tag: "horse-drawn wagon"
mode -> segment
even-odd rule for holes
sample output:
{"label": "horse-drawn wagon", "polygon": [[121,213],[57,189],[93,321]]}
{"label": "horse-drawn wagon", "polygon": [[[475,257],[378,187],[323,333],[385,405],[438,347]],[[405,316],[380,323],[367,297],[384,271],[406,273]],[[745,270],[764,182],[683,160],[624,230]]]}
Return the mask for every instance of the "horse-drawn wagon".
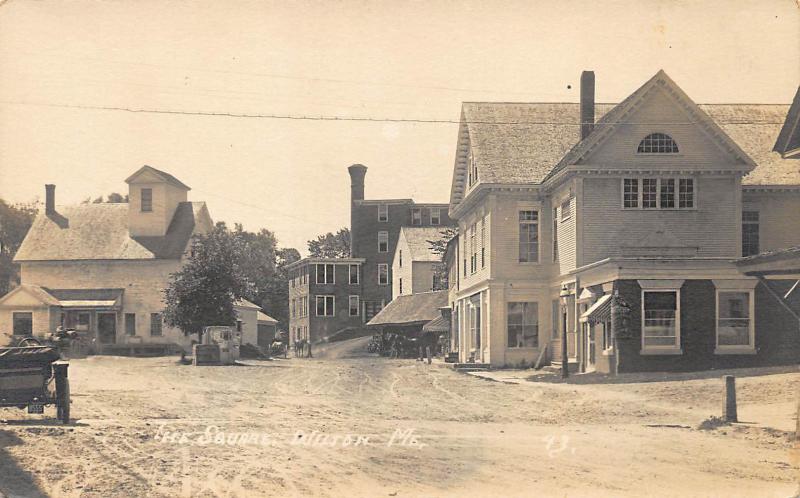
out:
{"label": "horse-drawn wagon", "polygon": [[28,413],[43,414],[45,405],[55,405],[58,419],[67,424],[70,419],[70,392],[68,376],[68,362],[61,360],[59,352],[56,348],[44,346],[0,347],[0,407],[16,407],[22,409],[27,408]]}

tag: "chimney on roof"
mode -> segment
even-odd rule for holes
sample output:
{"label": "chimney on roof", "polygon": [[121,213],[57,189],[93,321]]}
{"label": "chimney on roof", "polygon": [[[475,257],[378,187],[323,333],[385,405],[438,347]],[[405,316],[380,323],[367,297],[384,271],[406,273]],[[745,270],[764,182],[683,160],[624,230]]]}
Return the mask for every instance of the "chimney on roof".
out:
{"label": "chimney on roof", "polygon": [[348,171],[351,179],[351,213],[350,232],[351,238],[350,253],[351,257],[357,257],[358,252],[356,235],[357,229],[357,216],[355,206],[355,201],[364,200],[364,181],[367,170],[366,166],[359,164],[354,164],[348,167]]}
{"label": "chimney on roof", "polygon": [[46,193],[45,214],[50,215],[55,214],[55,184],[45,184]]}
{"label": "chimney on roof", "polygon": [[581,140],[585,139],[594,129],[595,117],[595,76],[593,71],[583,71],[581,75],[580,88],[580,110],[581,132]]}
{"label": "chimney on roof", "polygon": [[351,201],[362,200],[364,199],[364,181],[367,170],[366,166],[359,164],[355,164],[348,167],[348,169],[351,179]]}

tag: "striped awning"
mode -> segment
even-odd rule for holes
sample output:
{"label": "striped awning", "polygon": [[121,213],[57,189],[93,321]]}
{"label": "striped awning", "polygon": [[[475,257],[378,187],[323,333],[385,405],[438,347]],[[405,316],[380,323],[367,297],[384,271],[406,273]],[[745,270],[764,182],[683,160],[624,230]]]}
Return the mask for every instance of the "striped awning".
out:
{"label": "striped awning", "polygon": [[610,319],[611,303],[611,294],[606,294],[601,297],[581,315],[580,322],[587,322],[591,324],[605,321]]}

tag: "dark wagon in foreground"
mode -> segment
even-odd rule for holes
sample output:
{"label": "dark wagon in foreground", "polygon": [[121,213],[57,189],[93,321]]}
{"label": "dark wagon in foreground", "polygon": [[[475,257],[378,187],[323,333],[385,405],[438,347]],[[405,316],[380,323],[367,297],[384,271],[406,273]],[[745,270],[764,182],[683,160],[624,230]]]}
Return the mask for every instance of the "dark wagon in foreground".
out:
{"label": "dark wagon in foreground", "polygon": [[55,405],[58,419],[67,424],[70,419],[70,392],[68,376],[68,362],[62,361],[56,348],[44,346],[0,347],[0,407],[16,407],[22,409],[27,408],[28,412],[42,414],[46,405]]}

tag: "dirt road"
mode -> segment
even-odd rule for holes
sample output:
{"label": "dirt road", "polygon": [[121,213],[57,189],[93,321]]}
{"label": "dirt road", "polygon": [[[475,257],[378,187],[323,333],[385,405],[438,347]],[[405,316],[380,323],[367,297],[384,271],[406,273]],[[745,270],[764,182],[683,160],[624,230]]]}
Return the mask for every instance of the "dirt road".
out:
{"label": "dirt road", "polygon": [[[74,425],[65,427],[16,410],[0,411],[0,433],[0,489],[12,496],[372,496],[732,496],[787,497],[797,490],[798,462],[791,460],[791,437],[787,433],[743,426],[698,431],[697,424],[720,409],[714,393],[719,379],[678,382],[636,383],[627,385],[509,384],[485,380],[409,360],[390,360],[353,354],[364,346],[364,338],[314,353],[322,358],[248,362],[248,366],[196,367],[178,365],[174,358],[143,359],[96,357],[71,362]],[[791,402],[800,373],[781,373],[738,378],[740,404]]]}

